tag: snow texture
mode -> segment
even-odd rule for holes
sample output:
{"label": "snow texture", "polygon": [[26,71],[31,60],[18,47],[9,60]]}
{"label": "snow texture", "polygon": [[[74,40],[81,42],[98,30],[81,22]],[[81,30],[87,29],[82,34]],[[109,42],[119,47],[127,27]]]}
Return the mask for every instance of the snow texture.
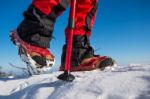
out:
{"label": "snow texture", "polygon": [[144,66],[132,64],[133,65],[127,66],[120,66],[116,68],[112,71],[102,71],[96,70],[92,71],[80,72],[76,72],[72,73],[76,76],[76,78],[73,82],[69,83],[64,82],[57,79],[57,76],[63,72],[56,72],[49,74],[37,75],[27,78],[7,80],[8,79],[1,79],[0,82],[0,99],[150,99],[150,66],[148,65],[144,65]]}

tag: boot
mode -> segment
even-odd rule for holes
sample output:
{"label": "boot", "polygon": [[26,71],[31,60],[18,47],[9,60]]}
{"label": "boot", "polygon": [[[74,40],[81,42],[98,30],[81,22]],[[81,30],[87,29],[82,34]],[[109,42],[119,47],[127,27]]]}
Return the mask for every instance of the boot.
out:
{"label": "boot", "polygon": [[54,57],[48,49],[49,48],[44,48],[36,46],[34,46],[22,40],[18,35],[17,31],[15,30],[16,31],[12,31],[10,35],[12,42],[18,47],[19,51],[18,51],[20,56],[23,61],[32,67],[37,69],[40,70],[44,67],[52,67],[54,64]]}
{"label": "boot", "polygon": [[[86,71],[93,70],[99,68],[97,69],[103,70],[107,67],[109,66],[113,66],[115,62],[114,61],[113,59],[107,56],[103,56],[97,55],[94,54],[94,49],[90,46],[89,37],[86,35],[82,36],[74,36],[73,40],[72,55],[71,62],[71,66],[70,71]],[[65,61],[67,45],[65,44],[63,47],[61,59],[61,63],[60,70],[65,70]]]}

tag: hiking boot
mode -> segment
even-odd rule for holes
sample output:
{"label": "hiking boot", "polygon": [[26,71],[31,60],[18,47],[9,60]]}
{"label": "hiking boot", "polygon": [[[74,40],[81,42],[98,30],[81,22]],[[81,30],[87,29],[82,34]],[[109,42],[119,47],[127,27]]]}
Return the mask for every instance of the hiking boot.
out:
{"label": "hiking boot", "polygon": [[22,60],[34,68],[41,69],[44,67],[52,67],[54,64],[54,57],[48,49],[49,48],[44,48],[32,45],[22,40],[19,36],[16,30],[14,31],[12,31],[10,35],[11,39],[11,41],[19,48],[19,52],[18,50],[20,56]]}
{"label": "hiking boot", "polygon": [[[97,69],[103,70],[107,67],[110,66],[108,67],[113,67],[115,63],[115,61],[111,58],[107,56],[105,56],[95,55],[94,52],[93,48],[90,46],[89,37],[86,35],[83,36],[75,36],[74,35],[73,40],[72,55],[70,71],[86,71],[93,70],[99,68]],[[61,60],[61,65],[60,70],[65,70],[65,61],[67,45],[66,44],[63,46],[63,50]]]}

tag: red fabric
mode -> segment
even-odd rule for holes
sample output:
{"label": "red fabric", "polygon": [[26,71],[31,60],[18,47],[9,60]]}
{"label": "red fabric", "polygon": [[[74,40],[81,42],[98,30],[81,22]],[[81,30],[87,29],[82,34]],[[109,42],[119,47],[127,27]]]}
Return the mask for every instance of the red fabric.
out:
{"label": "red fabric", "polygon": [[[87,31],[89,32],[85,31],[86,21],[86,17],[87,15],[91,10],[94,6],[95,5],[95,1],[98,2],[98,0],[77,0],[77,4],[76,15],[75,24],[76,22],[75,26],[75,30],[74,35],[84,35],[85,33],[86,32],[87,32],[89,36],[91,35],[91,31]],[[51,12],[53,7],[57,5],[58,5],[61,0],[33,0],[33,3],[32,4],[42,12],[47,15]],[[92,30],[93,25],[95,20],[96,14],[95,14],[90,23],[90,27]],[[66,34],[68,30],[68,29],[67,27],[66,30]],[[66,35],[67,37],[67,34]]]}
{"label": "red fabric", "polygon": [[[77,0],[77,4],[76,17],[75,24],[76,22],[75,27],[75,33],[74,31],[75,35],[84,35],[85,33],[85,28],[84,28],[86,25],[85,21],[86,23],[86,17],[87,15],[91,10],[94,6],[95,2],[95,0]],[[93,27],[93,23],[94,23],[95,18],[94,16],[90,25],[91,29]],[[89,37],[91,35],[91,31],[89,31],[88,33]]]}
{"label": "red fabric", "polygon": [[59,4],[60,0],[33,0],[32,4],[42,12],[47,15],[50,13],[53,7]]}

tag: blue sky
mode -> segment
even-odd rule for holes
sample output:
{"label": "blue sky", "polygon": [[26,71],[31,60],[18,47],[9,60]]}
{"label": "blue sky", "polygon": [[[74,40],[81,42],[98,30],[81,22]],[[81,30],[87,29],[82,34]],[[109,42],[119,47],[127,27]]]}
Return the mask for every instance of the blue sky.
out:
{"label": "blue sky", "polygon": [[[100,0],[99,5],[97,17],[93,29],[93,33],[91,37],[91,44],[94,48],[96,50],[96,54],[107,55],[113,57],[118,63],[122,65],[132,63],[140,63],[145,64],[149,63],[150,65],[150,5],[150,0]],[[22,20],[23,18],[22,14],[24,10],[26,10],[29,5],[32,1],[30,0],[3,0],[0,4],[0,56],[1,54],[0,61],[0,65],[4,66],[5,71],[6,70],[12,70],[14,69],[10,67],[8,63],[10,62],[15,64],[19,66],[24,66],[23,62],[20,60],[18,55],[17,48],[10,42],[9,37],[9,31],[10,31],[16,28]],[[64,30],[67,25],[68,14],[69,10],[65,11],[63,15],[59,17],[56,23],[54,32],[53,34],[56,39],[53,39],[51,43],[51,49],[52,53],[56,56],[56,66],[59,66],[60,62],[61,50],[65,40],[64,35]]]}

